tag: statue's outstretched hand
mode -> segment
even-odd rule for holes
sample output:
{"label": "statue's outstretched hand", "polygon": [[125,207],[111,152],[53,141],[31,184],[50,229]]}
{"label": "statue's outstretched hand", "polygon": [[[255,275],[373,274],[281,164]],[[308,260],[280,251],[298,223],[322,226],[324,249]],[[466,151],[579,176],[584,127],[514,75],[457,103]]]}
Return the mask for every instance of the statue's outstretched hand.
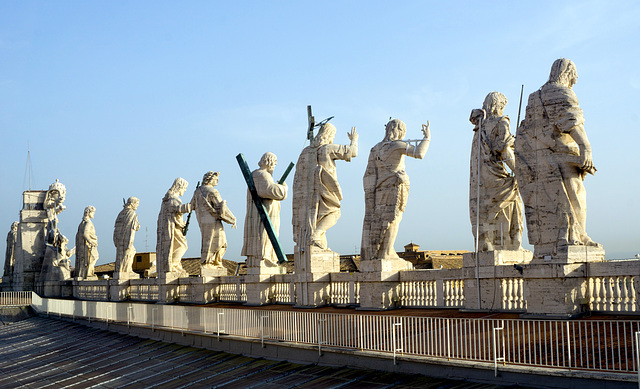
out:
{"label": "statue's outstretched hand", "polygon": [[430,124],[428,120],[427,123],[428,124],[422,124],[422,132],[424,136],[425,139],[430,139]]}
{"label": "statue's outstretched hand", "polygon": [[357,141],[359,137],[358,133],[356,131],[356,126],[352,127],[351,132],[347,133],[348,137],[351,141],[352,143],[357,142]]}
{"label": "statue's outstretched hand", "polygon": [[592,154],[591,150],[584,150],[583,154],[580,157],[580,163],[583,165],[581,166],[584,171],[590,172],[594,170],[594,167],[592,158]]}

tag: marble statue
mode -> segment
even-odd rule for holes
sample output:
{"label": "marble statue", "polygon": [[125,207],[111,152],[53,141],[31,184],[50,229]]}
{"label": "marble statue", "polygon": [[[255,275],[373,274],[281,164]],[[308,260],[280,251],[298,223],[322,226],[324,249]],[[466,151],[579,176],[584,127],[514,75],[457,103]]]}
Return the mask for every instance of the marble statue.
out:
{"label": "marble statue", "polygon": [[[508,116],[503,116],[503,111],[507,103],[506,97],[500,92],[491,92],[485,98],[482,109],[473,109],[469,120],[475,124],[470,163],[469,209],[473,235],[478,241],[478,251],[509,250],[519,250],[521,246],[521,238],[523,225],[522,206],[515,176],[509,172],[515,172],[514,137],[510,132],[510,121]],[[475,228],[478,222],[480,232],[479,237]],[[482,200],[478,205],[478,198]]]}
{"label": "marble statue", "polygon": [[340,216],[340,202],[342,198],[342,192],[337,179],[336,160],[350,161],[358,154],[358,136],[354,126],[348,135],[351,145],[339,145],[333,143],[336,133],[336,127],[329,123],[324,123],[318,133],[309,146],[302,151],[296,165],[296,170],[293,187],[293,239],[300,247],[306,247],[310,244],[323,249],[327,249],[326,231],[337,223]]}
{"label": "marble statue", "polygon": [[409,188],[409,178],[405,171],[405,156],[421,159],[425,156],[429,146],[430,140],[429,122],[422,125],[423,139],[416,141],[402,140],[406,133],[405,123],[397,119],[393,119],[388,122],[385,129],[386,133],[385,138],[371,149],[363,181],[365,196],[365,214],[361,247],[361,260],[386,259],[399,259],[394,246],[400,222],[407,203]]}
{"label": "marble statue", "polygon": [[188,182],[182,178],[176,178],[171,187],[164,196],[158,217],[157,224],[157,242],[156,246],[157,264],[157,272],[159,277],[166,277],[167,274],[171,274],[176,277],[188,277],[188,273],[182,267],[181,260],[183,255],[187,249],[187,241],[184,232],[185,223],[183,219],[183,214],[190,212],[192,208],[190,203],[183,204],[180,198],[186,191]]}
{"label": "marble statue", "polygon": [[15,251],[17,242],[17,238],[18,222],[12,222],[11,229],[7,235],[6,244],[6,249],[4,269],[4,277],[12,277],[13,275],[15,260]]}
{"label": "marble statue", "polygon": [[45,254],[39,280],[40,282],[49,281],[63,281],[71,278],[71,272],[69,259],[74,253],[76,249],[74,248],[70,250],[67,247],[68,239],[57,231],[52,243],[46,243]]}
{"label": "marble statue", "polygon": [[561,247],[580,245],[602,247],[588,236],[586,230],[586,193],[583,181],[587,174],[594,174],[596,170],[593,163],[591,147],[585,131],[583,113],[572,87],[577,81],[577,70],[575,64],[567,59],[558,59],[553,63],[548,81],[537,91],[529,95],[525,118],[517,131],[515,145],[517,158],[516,163],[516,175],[525,207],[525,211],[529,242],[534,245],[536,258],[542,255],[556,255]]}
{"label": "marble statue", "polygon": [[116,250],[115,269],[114,278],[120,279],[125,278],[140,278],[137,274],[132,271],[133,260],[136,252],[134,245],[135,232],[141,228],[137,218],[136,210],[139,204],[139,199],[135,197],[130,197],[118,215],[115,222],[113,239]]}
{"label": "marble statue", "polygon": [[217,189],[215,189],[219,181],[220,173],[218,172],[209,171],[203,176],[202,185],[196,189],[190,203],[195,212],[201,233],[202,240],[201,253],[201,266],[208,269],[223,268],[222,260],[227,248],[226,237],[222,221],[232,225],[232,228],[236,228],[236,219],[227,206],[226,201],[222,199]]}
{"label": "marble statue", "polygon": [[83,219],[79,225],[76,237],[76,258],[75,269],[76,277],[80,280],[90,279],[95,277],[94,270],[95,264],[98,259],[98,248],[97,250],[98,241],[95,229],[91,219],[95,217],[95,207],[91,206],[87,206],[84,211]]}
{"label": "marble statue", "polygon": [[58,224],[58,219],[57,215],[66,209],[66,206],[63,204],[66,196],[66,187],[56,179],[56,182],[50,185],[45,197],[44,206],[47,215],[46,236],[45,241],[51,244],[55,238],[55,236],[58,231],[57,222]]}
{"label": "marble statue", "polygon": [[[244,230],[244,239],[241,254],[247,257],[247,266],[252,267],[259,267],[262,261],[265,265],[274,267],[278,265],[278,260],[252,199],[251,194],[247,190],[246,211]],[[263,155],[258,163],[259,167],[251,173],[258,196],[262,198],[263,203],[270,218],[277,235],[279,230],[280,220],[280,202],[286,198],[288,187],[286,183],[280,184],[275,182],[272,175],[277,163],[277,158],[275,154],[268,152]]]}

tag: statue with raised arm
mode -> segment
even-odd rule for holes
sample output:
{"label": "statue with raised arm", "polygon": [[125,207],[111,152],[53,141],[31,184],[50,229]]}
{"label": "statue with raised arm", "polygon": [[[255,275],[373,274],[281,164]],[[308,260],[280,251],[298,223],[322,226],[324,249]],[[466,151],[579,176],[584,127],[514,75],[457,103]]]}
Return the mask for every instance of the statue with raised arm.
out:
{"label": "statue with raised arm", "polygon": [[56,181],[50,185],[45,197],[44,205],[47,215],[47,223],[45,233],[45,242],[52,244],[58,229],[57,225],[58,221],[57,215],[66,209],[66,206],[63,204],[66,196],[66,187],[56,179]]}
{"label": "statue with raised arm", "polygon": [[429,123],[422,125],[423,139],[415,141],[415,145],[410,141],[402,141],[406,133],[405,123],[398,119],[393,119],[388,122],[385,129],[386,133],[385,138],[371,149],[363,181],[365,196],[365,213],[361,249],[361,256],[363,260],[381,259],[400,259],[393,246],[397,235],[400,222],[407,203],[409,188],[409,179],[405,169],[405,156],[421,159],[426,155],[430,141]]}
{"label": "statue with raised arm", "polygon": [[[259,267],[263,264],[269,267],[278,267],[278,259],[256,208],[248,189],[246,204],[246,213],[244,227],[244,237],[241,255],[247,256],[247,267]],[[272,175],[277,164],[277,158],[275,154],[268,152],[263,155],[258,163],[259,169],[254,170],[251,174],[258,195],[262,200],[267,213],[271,221],[276,234],[279,230],[280,220],[280,202],[286,198],[288,187],[286,183],[280,184],[275,182]]]}
{"label": "statue with raised arm", "polygon": [[510,121],[508,116],[502,115],[508,99],[500,92],[491,92],[485,98],[482,109],[473,109],[469,120],[475,125],[470,162],[469,210],[474,238],[478,239],[478,251],[509,250],[519,250],[521,246],[521,239],[523,223],[522,216],[522,205],[515,176],[507,170],[515,171],[514,143],[515,139],[510,132]]}
{"label": "statue with raised arm", "polygon": [[8,234],[7,233],[5,260],[3,277],[13,277],[14,266],[15,262],[15,257],[17,238],[17,233],[19,222],[12,222],[11,228]]}
{"label": "statue with raised arm", "polygon": [[203,176],[202,185],[196,189],[190,202],[191,206],[195,211],[201,233],[202,240],[201,253],[201,263],[202,269],[219,269],[223,267],[222,260],[227,248],[227,241],[222,222],[231,224],[234,229],[236,226],[236,219],[227,206],[226,201],[222,199],[218,190],[214,187],[218,185],[220,174],[219,172],[209,171]]}
{"label": "statue with raised arm", "polygon": [[95,277],[94,270],[95,264],[99,258],[97,249],[98,241],[95,229],[91,219],[94,218],[96,209],[92,206],[87,206],[84,211],[83,219],[79,225],[76,237],[76,257],[75,270],[76,276],[79,280],[83,280]]}
{"label": "statue with raised arm", "polygon": [[135,197],[129,197],[116,219],[114,227],[113,241],[116,248],[116,254],[114,279],[124,279],[139,278],[138,274],[134,273],[132,269],[133,261],[136,251],[134,245],[135,232],[141,228],[137,218],[136,210],[139,204],[139,199]]}
{"label": "statue with raised arm", "polygon": [[596,170],[593,164],[591,148],[584,127],[583,111],[579,106],[578,100],[572,88],[578,79],[576,65],[568,59],[558,59],[553,63],[548,81],[537,91],[529,95],[525,118],[518,130],[515,143],[516,155],[516,175],[525,207],[525,211],[529,241],[535,248],[535,256],[540,257],[549,255],[554,256],[560,251],[565,251],[567,246],[583,245],[602,248],[599,244],[593,241],[586,233],[586,193],[583,181],[587,174],[594,174]]}
{"label": "statue with raised arm", "polygon": [[351,141],[350,145],[339,145],[333,143],[336,133],[336,127],[329,123],[324,123],[310,145],[303,150],[296,165],[296,172],[294,177],[293,206],[293,237],[295,242],[302,247],[313,245],[322,249],[327,249],[326,231],[337,223],[340,216],[340,202],[342,198],[342,192],[338,182],[335,160],[342,160],[349,162],[358,154],[358,136],[354,126],[348,136]]}
{"label": "statue with raised arm", "polygon": [[186,191],[188,185],[187,181],[180,177],[175,179],[171,187],[164,196],[158,217],[157,226],[157,242],[156,246],[157,264],[157,273],[160,278],[170,273],[177,277],[188,277],[188,273],[182,268],[181,259],[187,249],[187,241],[184,232],[185,223],[183,219],[183,214],[192,211],[190,203],[183,204],[180,198]]}

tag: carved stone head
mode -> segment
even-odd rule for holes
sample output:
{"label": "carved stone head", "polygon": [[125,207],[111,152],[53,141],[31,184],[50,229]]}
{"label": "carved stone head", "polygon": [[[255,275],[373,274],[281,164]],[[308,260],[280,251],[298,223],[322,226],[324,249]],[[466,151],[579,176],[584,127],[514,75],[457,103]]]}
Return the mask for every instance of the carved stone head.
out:
{"label": "carved stone head", "polygon": [[277,164],[277,158],[275,154],[270,152],[266,152],[261,158],[258,164],[260,168],[265,169],[268,171],[273,172],[274,169]]}
{"label": "carved stone head", "polygon": [[216,186],[218,182],[220,174],[220,172],[208,171],[208,172],[204,174],[202,181],[203,186],[204,185],[211,185]]}
{"label": "carved stone head", "polygon": [[387,124],[385,128],[385,132],[386,132],[385,136],[384,141],[391,141],[400,140],[405,137],[406,131],[406,126],[404,122],[398,119],[391,119]]}
{"label": "carved stone head", "polygon": [[483,109],[487,114],[489,116],[502,116],[505,107],[508,102],[506,96],[499,92],[494,91],[488,94],[485,99],[483,105]]}
{"label": "carved stone head", "polygon": [[318,147],[326,144],[330,144],[334,141],[336,133],[336,128],[333,124],[329,123],[324,123],[321,127],[313,142],[313,146]]}
{"label": "carved stone head", "polygon": [[577,69],[574,63],[568,59],[562,58],[556,60],[553,64],[550,73],[549,79],[548,83],[556,83],[571,88],[576,82],[578,77],[577,73]]}

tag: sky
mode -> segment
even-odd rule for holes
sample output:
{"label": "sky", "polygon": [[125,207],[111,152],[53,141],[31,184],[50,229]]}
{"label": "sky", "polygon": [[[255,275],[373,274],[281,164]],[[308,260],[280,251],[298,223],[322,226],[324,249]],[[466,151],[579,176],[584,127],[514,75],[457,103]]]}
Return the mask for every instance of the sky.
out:
{"label": "sky", "polygon": [[[142,226],[134,241],[137,252],[155,251],[157,218],[162,198],[177,176],[190,182],[182,201],[189,202],[196,184],[208,170],[221,171],[218,190],[238,220],[238,229],[225,228],[229,244],[225,258],[240,262],[247,187],[234,157],[242,152],[253,170],[264,151],[278,155],[277,179],[306,145],[307,105],[311,105],[317,120],[332,116],[338,132],[334,143],[349,144],[347,133],[353,125],[359,133],[359,155],[350,162],[337,161],[338,177],[343,190],[342,217],[327,233],[329,247],[342,254],[359,253],[364,209],[363,177],[370,148],[383,139],[385,123],[393,116],[406,122],[408,139],[421,138],[421,123],[431,122],[431,145],[424,160],[406,159],[406,169],[411,181],[409,200],[395,245],[397,251],[411,241],[426,250],[474,250],[468,209],[469,165],[473,126],[468,120],[471,109],[480,108],[487,93],[500,90],[510,100],[505,110],[515,135],[521,84],[524,88],[523,118],[527,96],[546,83],[553,60],[567,57],[576,63],[579,79],[574,88],[582,107],[597,173],[586,178],[588,212],[587,230],[592,239],[604,245],[607,259],[631,258],[640,251],[640,151],[640,50],[640,4],[636,1],[446,1],[134,1],[0,1],[0,128],[2,148],[0,155],[0,233],[18,219],[24,189],[45,190],[58,178],[67,188],[66,210],[59,215],[59,230],[73,242],[86,205],[97,207],[94,222],[98,237],[99,264],[114,262],[113,227],[124,197],[139,197],[138,218]],[[280,240],[286,253],[293,253],[290,197],[282,202]],[[200,257],[200,233],[194,216],[189,232],[187,257]]]}

